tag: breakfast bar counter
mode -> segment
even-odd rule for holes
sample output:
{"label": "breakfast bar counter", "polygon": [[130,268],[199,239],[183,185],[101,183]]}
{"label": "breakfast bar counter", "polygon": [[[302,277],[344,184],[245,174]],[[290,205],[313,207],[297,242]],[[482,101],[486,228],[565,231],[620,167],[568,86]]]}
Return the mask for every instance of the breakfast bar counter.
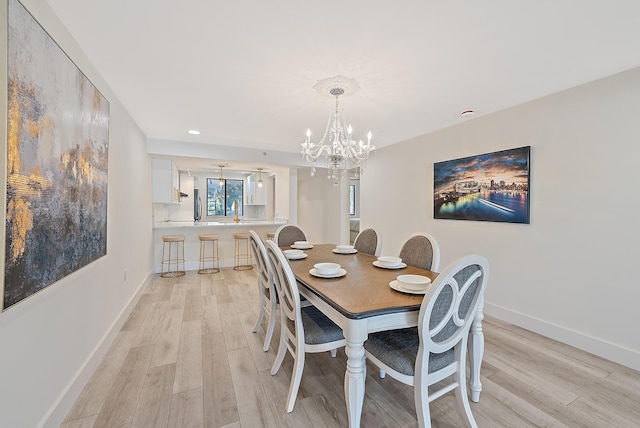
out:
{"label": "breakfast bar counter", "polygon": [[220,267],[232,267],[234,263],[235,246],[233,234],[253,230],[262,238],[266,240],[267,233],[276,231],[279,226],[287,223],[280,221],[246,220],[241,220],[237,223],[233,221],[217,222],[172,221],[156,222],[153,227],[154,239],[154,257],[153,262],[157,273],[161,272],[161,263],[163,243],[162,235],[184,235],[185,265],[185,270],[197,270],[199,265],[199,258],[200,244],[199,235],[208,234],[215,234],[219,236],[219,255]]}

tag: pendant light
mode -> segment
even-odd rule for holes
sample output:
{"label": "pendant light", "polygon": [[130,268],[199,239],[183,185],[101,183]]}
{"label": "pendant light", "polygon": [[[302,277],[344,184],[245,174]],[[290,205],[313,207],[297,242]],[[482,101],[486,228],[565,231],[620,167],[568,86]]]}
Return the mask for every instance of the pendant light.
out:
{"label": "pendant light", "polygon": [[224,185],[224,179],[222,175],[222,170],[224,166],[225,165],[219,165],[220,171],[219,185],[221,186]]}
{"label": "pendant light", "polygon": [[257,182],[259,188],[263,187],[263,181],[261,177],[262,171],[265,168],[257,168],[259,172],[259,178]]}

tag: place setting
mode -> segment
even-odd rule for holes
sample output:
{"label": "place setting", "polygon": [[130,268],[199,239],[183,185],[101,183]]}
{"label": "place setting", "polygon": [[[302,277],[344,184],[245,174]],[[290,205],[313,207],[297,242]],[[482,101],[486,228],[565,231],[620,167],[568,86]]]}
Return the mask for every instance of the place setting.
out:
{"label": "place setting", "polygon": [[293,245],[291,245],[291,248],[294,249],[304,250],[313,248],[313,245],[308,241],[295,241]]}
{"label": "place setting", "polygon": [[323,278],[339,278],[346,275],[346,270],[342,268],[340,264],[334,263],[324,262],[326,263],[319,263],[315,264],[313,268],[309,270],[309,274],[316,277]]}
{"label": "place setting", "polygon": [[359,251],[353,247],[355,246],[351,245],[337,245],[335,249],[332,250],[333,253],[340,254],[354,254],[358,252]]}
{"label": "place setting", "polygon": [[283,252],[287,259],[292,260],[300,260],[304,259],[308,257],[308,254],[304,253],[304,251],[299,249],[291,249],[287,250],[284,250]]}
{"label": "place setting", "polygon": [[431,279],[425,276],[412,274],[405,275],[399,275],[396,280],[390,282],[389,285],[392,289],[403,293],[414,294],[424,294],[429,291],[431,284]]}
{"label": "place setting", "polygon": [[401,269],[407,267],[406,263],[403,263],[401,258],[397,257],[389,256],[381,256],[376,259],[378,260],[373,261],[373,265],[379,268],[388,269]]}

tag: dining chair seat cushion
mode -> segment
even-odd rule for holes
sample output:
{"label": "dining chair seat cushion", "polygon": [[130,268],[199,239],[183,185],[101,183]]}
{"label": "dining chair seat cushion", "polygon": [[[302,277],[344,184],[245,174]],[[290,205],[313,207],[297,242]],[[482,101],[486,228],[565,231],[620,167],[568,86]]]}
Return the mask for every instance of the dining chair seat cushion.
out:
{"label": "dining chair seat cushion", "polygon": [[342,329],[338,326],[314,306],[307,306],[301,308],[302,321],[305,335],[305,343],[309,345],[320,344],[344,339]]}
{"label": "dining chair seat cushion", "polygon": [[[409,376],[415,376],[415,366],[419,344],[418,327],[385,331],[369,334],[368,338],[364,345],[366,350],[377,358],[384,364],[400,373]],[[429,373],[437,371],[447,366],[455,361],[455,354],[453,349],[450,349],[441,354],[435,354],[431,353],[429,357]]]}

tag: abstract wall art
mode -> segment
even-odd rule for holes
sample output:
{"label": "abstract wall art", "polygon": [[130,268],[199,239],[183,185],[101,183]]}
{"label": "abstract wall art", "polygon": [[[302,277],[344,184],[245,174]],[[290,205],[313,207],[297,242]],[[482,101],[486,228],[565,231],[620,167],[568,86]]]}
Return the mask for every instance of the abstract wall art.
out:
{"label": "abstract wall art", "polygon": [[517,148],[440,162],[434,164],[434,219],[451,219],[517,223],[529,223],[530,206],[529,201],[530,175],[530,146]]}
{"label": "abstract wall art", "polygon": [[8,0],[6,52],[6,162],[5,175],[6,183],[4,245],[4,278],[2,290],[2,311],[105,255],[107,250],[107,192],[109,125],[109,103],[65,53],[21,4],[16,0]]}

